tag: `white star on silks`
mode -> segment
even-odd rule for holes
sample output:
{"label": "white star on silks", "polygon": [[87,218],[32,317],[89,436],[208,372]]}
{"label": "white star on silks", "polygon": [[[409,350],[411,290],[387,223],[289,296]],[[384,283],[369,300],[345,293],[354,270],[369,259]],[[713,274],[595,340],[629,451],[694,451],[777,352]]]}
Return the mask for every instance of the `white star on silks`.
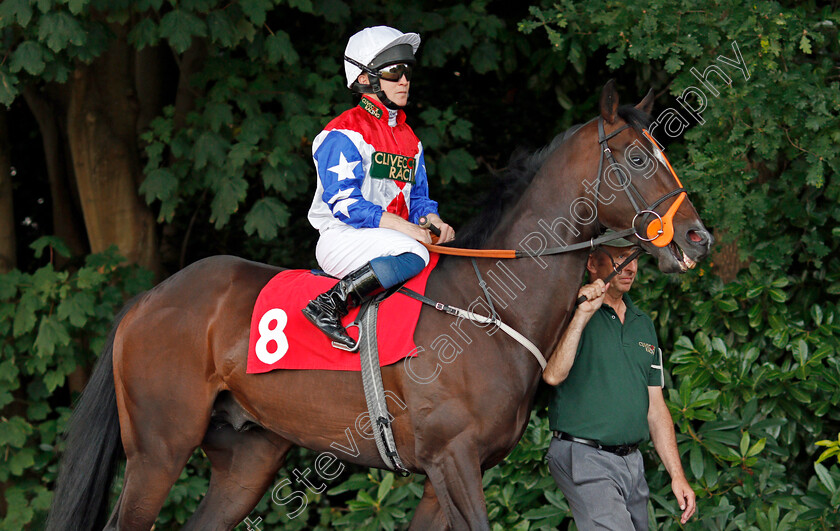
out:
{"label": "white star on silks", "polygon": [[352,188],[348,188],[339,191],[328,201],[329,205],[335,203],[332,208],[334,213],[339,212],[343,213],[346,217],[350,218],[348,210],[349,206],[350,206],[358,201],[358,199],[349,197],[354,189]]}
{"label": "white star on silks", "polygon": [[335,166],[328,168],[328,170],[337,174],[338,182],[349,178],[354,178],[353,169],[358,165],[360,161],[347,162],[343,152],[340,152],[340,158],[339,163]]}

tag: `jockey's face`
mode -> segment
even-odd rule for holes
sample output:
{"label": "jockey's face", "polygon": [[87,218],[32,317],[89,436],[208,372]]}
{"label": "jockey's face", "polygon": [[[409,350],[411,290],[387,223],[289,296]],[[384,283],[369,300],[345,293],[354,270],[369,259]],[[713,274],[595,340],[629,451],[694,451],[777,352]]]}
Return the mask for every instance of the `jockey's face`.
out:
{"label": "jockey's face", "polygon": [[[380,84],[383,91],[388,98],[395,104],[401,107],[406,105],[408,100],[410,83],[404,74],[398,81],[388,81],[384,79],[380,79]],[[361,74],[358,81],[363,84],[370,84],[367,74]],[[374,94],[370,94],[371,97],[379,101],[379,98]]]}

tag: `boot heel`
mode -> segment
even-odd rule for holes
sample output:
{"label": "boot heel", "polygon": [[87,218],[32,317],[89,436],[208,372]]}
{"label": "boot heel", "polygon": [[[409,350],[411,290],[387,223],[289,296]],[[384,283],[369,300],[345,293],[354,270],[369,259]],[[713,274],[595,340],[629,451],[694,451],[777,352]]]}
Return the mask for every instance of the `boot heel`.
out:
{"label": "boot heel", "polygon": [[362,338],[362,329],[359,324],[354,322],[349,324],[345,328],[346,330],[354,327],[359,330],[359,338],[356,342],[352,347],[352,348],[345,345],[336,341],[332,341],[332,346],[337,349],[343,350],[349,352],[354,353],[358,352]]}

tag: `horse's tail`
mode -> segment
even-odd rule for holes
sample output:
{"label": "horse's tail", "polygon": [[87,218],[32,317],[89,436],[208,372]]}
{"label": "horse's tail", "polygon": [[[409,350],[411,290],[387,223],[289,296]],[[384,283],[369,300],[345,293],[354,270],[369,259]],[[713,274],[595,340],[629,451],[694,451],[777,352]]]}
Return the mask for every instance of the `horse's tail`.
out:
{"label": "horse's tail", "polygon": [[48,531],[71,530],[83,531],[103,528],[108,517],[109,493],[121,454],[120,430],[113,373],[113,348],[116,329],[127,312],[134,304],[136,298],[130,301],[117,315],[102,353],[72,415],[66,434],[66,448],[60,464],[53,500],[46,527]]}

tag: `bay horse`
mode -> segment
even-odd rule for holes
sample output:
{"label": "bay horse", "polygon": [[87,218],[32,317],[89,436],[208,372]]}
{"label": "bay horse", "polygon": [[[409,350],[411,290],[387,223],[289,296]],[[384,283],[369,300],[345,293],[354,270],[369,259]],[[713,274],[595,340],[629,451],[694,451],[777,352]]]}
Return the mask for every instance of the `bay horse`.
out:
{"label": "bay horse", "polygon": [[[260,289],[281,269],[223,255],[196,262],[132,301],[118,317],[101,358],[74,412],[47,529],[91,529],[150,530],[170,490],[195,449],[201,447],[211,462],[210,487],[184,529],[230,529],[247,517],[274,480],[289,450],[298,445],[368,467],[385,468],[372,438],[347,438],[360,413],[367,411],[359,372],[283,370],[256,375],[245,374],[251,312]],[[504,334],[453,321],[452,316],[424,306],[414,335],[415,343],[426,348],[419,356],[382,368],[383,385],[405,407],[392,407],[394,438],[405,468],[426,475],[424,491],[411,522],[411,529],[490,529],[482,487],[482,474],[509,454],[523,435],[542,373],[537,362],[525,348]],[[645,134],[653,101],[652,91],[638,104],[619,107],[615,85],[609,81],[600,94],[600,115],[524,161],[529,176],[507,186],[500,210],[482,224],[481,247],[512,249],[591,240],[606,227],[619,230],[638,226],[639,221],[673,229],[673,239],[667,246],[655,245],[643,232],[633,237],[657,260],[660,271],[674,273],[707,256],[713,240],[669,165],[653,163],[653,138]],[[541,256],[539,251],[516,261],[477,260],[484,278],[509,280],[506,291],[500,283],[494,289],[498,317],[550,355],[573,311],[588,252],[580,250],[555,256]],[[465,306],[483,296],[470,260],[443,256],[429,279],[426,296],[450,305]],[[115,465],[121,457],[120,442],[127,460],[123,488],[108,518],[108,494]],[[614,166],[655,168],[621,181]]]}

